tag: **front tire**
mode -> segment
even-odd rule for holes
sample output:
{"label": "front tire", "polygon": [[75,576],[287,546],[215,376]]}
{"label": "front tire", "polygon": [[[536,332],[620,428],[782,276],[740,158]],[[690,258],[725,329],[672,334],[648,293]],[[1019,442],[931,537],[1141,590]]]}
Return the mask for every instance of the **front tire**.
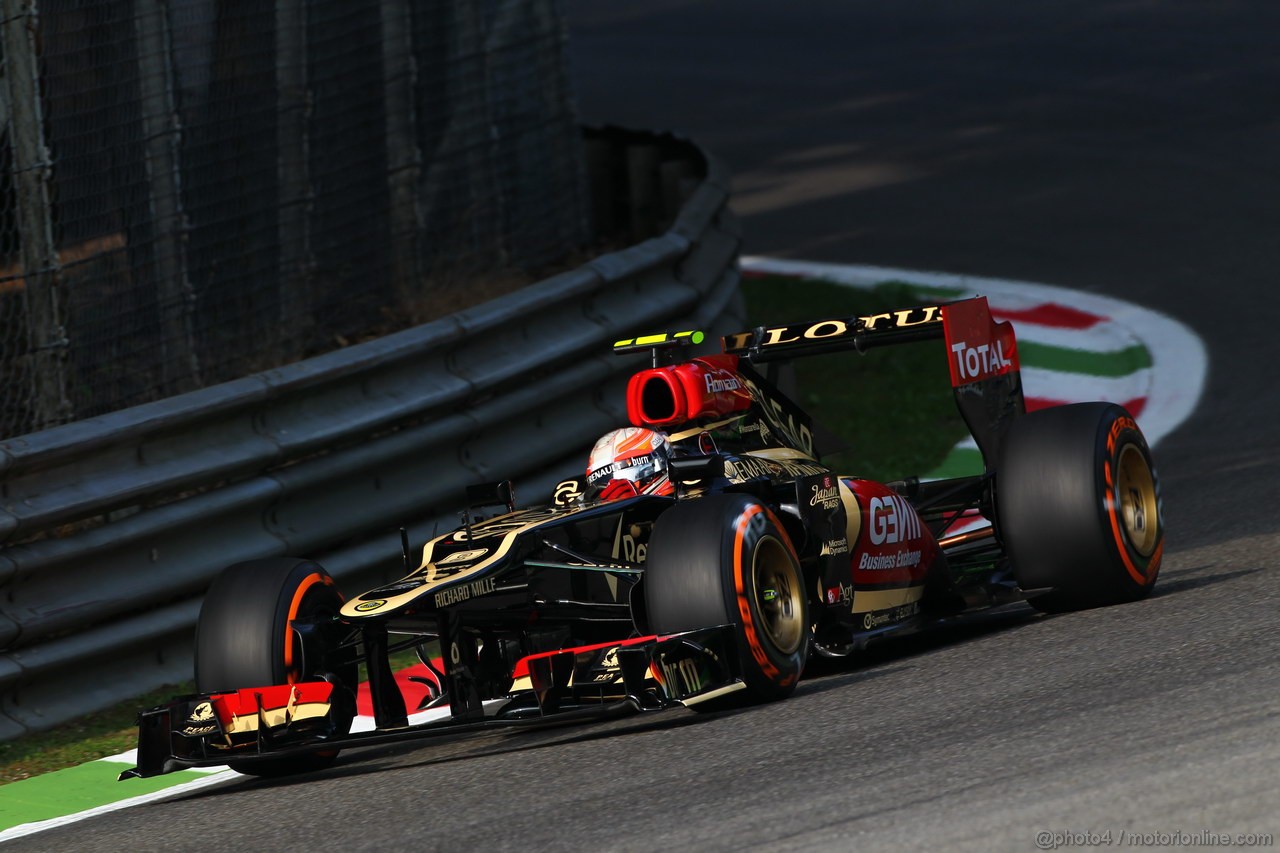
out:
{"label": "front tire", "polygon": [[[245,688],[287,684],[324,678],[335,682],[333,712],[339,735],[348,732],[354,715],[354,693],[359,675],[355,661],[339,664],[330,659],[341,638],[342,627],[331,618],[337,616],[343,600],[332,578],[316,562],[279,558],[250,561],[233,565],[220,573],[204,598],[197,626],[195,665],[197,690],[202,693],[227,692]],[[278,759],[228,763],[234,770],[251,775],[272,776],[319,770],[333,763],[339,751],[330,751]],[[292,620],[329,626],[304,633],[293,630]]]}
{"label": "front tire", "polygon": [[732,623],[745,690],[733,695],[739,704],[783,699],[793,692],[808,657],[810,630],[805,586],[794,548],[784,529],[768,508],[746,495],[722,494],[678,504],[657,518],[648,548],[644,582],[645,605],[650,628],[659,635]]}
{"label": "front tire", "polygon": [[1123,407],[1107,403],[1082,403],[1036,411],[1016,420],[1005,437],[996,473],[997,526],[1020,586],[1025,590],[1050,590],[1028,598],[1033,607],[1048,612],[1083,609],[1137,600],[1149,594],[1156,581],[1162,559],[1164,532],[1157,477],[1148,446],[1135,421]]}

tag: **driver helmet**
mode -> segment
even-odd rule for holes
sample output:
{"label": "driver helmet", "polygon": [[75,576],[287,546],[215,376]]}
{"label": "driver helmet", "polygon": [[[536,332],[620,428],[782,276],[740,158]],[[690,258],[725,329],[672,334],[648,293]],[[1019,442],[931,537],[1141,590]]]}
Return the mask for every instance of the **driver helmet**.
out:
{"label": "driver helmet", "polygon": [[644,428],[629,427],[611,431],[600,438],[592,448],[586,472],[588,492],[603,500],[611,500],[643,494],[669,495],[674,493],[674,487],[668,476],[668,460],[670,456],[670,444],[664,434]]}

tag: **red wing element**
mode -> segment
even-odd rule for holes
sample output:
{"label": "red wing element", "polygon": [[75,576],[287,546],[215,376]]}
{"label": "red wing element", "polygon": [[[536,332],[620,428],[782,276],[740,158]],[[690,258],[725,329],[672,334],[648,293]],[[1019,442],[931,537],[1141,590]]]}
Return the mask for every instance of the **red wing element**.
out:
{"label": "red wing element", "polygon": [[958,388],[980,381],[1008,374],[1019,369],[1015,335],[1011,322],[994,322],[991,316],[986,298],[978,297],[943,306],[942,312],[952,386]]}
{"label": "red wing element", "polygon": [[225,733],[232,734],[254,731],[261,727],[274,728],[327,717],[331,708],[333,685],[322,681],[244,689],[231,693],[215,694],[210,697],[210,703]]}
{"label": "red wing element", "polygon": [[992,470],[999,455],[999,446],[1010,423],[1025,412],[1016,341],[1012,323],[993,320],[985,297],[977,297],[945,305],[942,309],[944,332],[949,368],[957,406],[982,453],[987,470]]}

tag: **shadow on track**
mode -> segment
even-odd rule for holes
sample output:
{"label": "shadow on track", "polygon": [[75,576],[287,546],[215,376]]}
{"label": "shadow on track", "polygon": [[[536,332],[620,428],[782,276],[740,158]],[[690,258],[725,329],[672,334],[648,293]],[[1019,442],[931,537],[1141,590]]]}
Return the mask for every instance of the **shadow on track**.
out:
{"label": "shadow on track", "polygon": [[[450,740],[368,747],[344,753],[335,766],[317,772],[273,779],[248,778],[234,784],[198,791],[177,799],[198,800],[227,792],[287,787],[327,779],[357,778],[387,771],[453,763],[502,754],[509,754],[681,728],[754,712],[752,707],[704,713],[678,708],[642,714],[612,721],[581,724],[566,728],[481,733]],[[901,663],[912,657],[949,646],[983,639],[1033,622],[1041,617],[1029,608],[1017,607],[971,616],[912,635],[885,640],[844,659],[812,658],[796,696],[817,694],[900,673],[911,665]]]}
{"label": "shadow on track", "polygon": [[1179,571],[1175,577],[1161,576],[1150,598],[1156,599],[1222,583],[1263,572],[1263,567],[1237,570],[1195,577],[1187,576],[1214,568],[1210,565],[1205,565]]}
{"label": "shadow on track", "polygon": [[[357,778],[377,773],[453,763],[498,755],[515,754],[576,743],[582,743],[676,729],[753,712],[752,707],[705,713],[679,708],[643,713],[613,721],[579,724],[572,727],[492,732],[416,744],[411,741],[399,744],[364,748],[345,752],[334,766],[317,772],[277,778],[246,778],[238,783],[194,792],[172,800],[198,800],[232,791],[284,788],[325,779]],[[848,673],[838,684],[834,681],[828,686],[801,685],[801,690],[812,692],[888,676],[899,671],[898,667],[888,667],[874,672]]]}
{"label": "shadow on track", "polygon": [[[831,658],[811,657],[805,673],[805,680],[864,675],[866,670],[905,660],[940,649],[979,640],[1035,622],[1042,618],[1040,614],[1021,604],[1014,604],[997,610],[961,617],[933,626],[914,634],[898,637],[888,637],[844,658]],[[836,681],[831,687],[843,686],[844,681]],[[825,686],[811,689],[831,689]]]}
{"label": "shadow on track", "polygon": [[[326,779],[358,778],[382,772],[446,764],[488,757],[677,729],[753,713],[756,709],[750,707],[701,714],[678,708],[626,717],[618,720],[578,724],[571,727],[477,733],[447,740],[368,747],[346,752],[335,766],[315,773],[272,779],[247,778],[234,784],[194,792],[178,799],[198,800],[226,792],[288,787]],[[886,638],[843,659],[812,657],[795,698],[814,695],[897,674],[914,667],[911,658],[964,644],[984,640],[1056,617],[1042,615],[1020,603],[989,612],[964,616],[907,636]],[[1157,598],[1181,593],[1260,572],[1260,568],[1195,577],[1185,577],[1212,569],[1207,565],[1181,571],[1176,578],[1162,580],[1151,597]]]}

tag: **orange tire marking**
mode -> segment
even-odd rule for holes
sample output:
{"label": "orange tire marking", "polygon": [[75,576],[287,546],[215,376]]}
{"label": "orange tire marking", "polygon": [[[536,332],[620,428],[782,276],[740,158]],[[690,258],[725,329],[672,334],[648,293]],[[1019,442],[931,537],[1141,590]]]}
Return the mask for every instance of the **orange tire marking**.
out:
{"label": "orange tire marking", "polygon": [[[1145,572],[1139,570],[1130,558],[1126,544],[1119,528],[1118,514],[1122,503],[1112,494],[1113,482],[1110,460],[1105,460],[1104,465],[1104,473],[1107,490],[1106,503],[1112,532],[1125,568],[1132,579],[1141,586],[1146,586],[1158,571],[1161,560],[1163,541],[1159,543],[1148,562]],[[1108,434],[1107,445],[1109,454],[1114,454],[1116,437],[1125,429],[1137,430],[1137,425],[1131,418],[1121,417],[1114,422]]]}
{"label": "orange tire marking", "polygon": [[296,618],[303,599],[313,585],[320,583],[333,587],[334,581],[329,577],[320,573],[311,573],[299,585],[291,601],[285,628],[284,645],[284,662],[288,684],[293,684],[297,682],[299,676],[293,672],[293,648],[291,623]]}
{"label": "orange tire marking", "polygon": [[[774,680],[778,680],[782,673],[769,659],[759,640],[752,616],[750,602],[746,594],[744,573],[743,550],[746,533],[752,517],[761,512],[765,513],[767,517],[781,536],[784,544],[794,559],[795,553],[794,548],[785,530],[769,510],[759,505],[752,505],[739,518],[735,532],[734,559],[735,589],[738,601],[738,608],[747,633],[747,641],[753,657],[765,675]],[[778,682],[784,686],[792,681],[793,677],[789,675]]]}
{"label": "orange tire marking", "polygon": [[738,603],[738,609],[746,630],[746,638],[753,658],[767,677],[774,678],[780,673],[768,658],[760,644],[755,628],[750,605],[746,595],[743,559],[743,550],[746,533],[750,525],[750,519],[764,509],[758,505],[752,505],[740,516],[736,525],[734,551],[734,565],[735,587]]}
{"label": "orange tire marking", "polygon": [[1147,568],[1145,573],[1139,570],[1132,561],[1120,530],[1117,515],[1117,509],[1111,500],[1112,506],[1108,506],[1108,514],[1110,519],[1112,532],[1125,568],[1132,579],[1141,586],[1145,586],[1158,570],[1162,554],[1163,542],[1161,541],[1148,562]]}

